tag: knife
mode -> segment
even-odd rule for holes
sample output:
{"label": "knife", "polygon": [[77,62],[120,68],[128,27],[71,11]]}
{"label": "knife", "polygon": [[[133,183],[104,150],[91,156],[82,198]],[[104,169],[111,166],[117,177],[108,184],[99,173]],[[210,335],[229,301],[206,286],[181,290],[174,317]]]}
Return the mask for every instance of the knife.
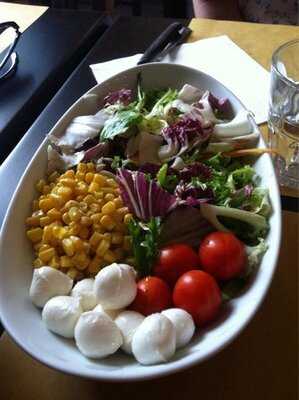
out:
{"label": "knife", "polygon": [[148,48],[144,53],[140,60],[138,61],[137,65],[144,64],[150,62],[154,60],[159,56],[163,56],[170,51],[175,47],[184,42],[191,33],[192,31],[190,28],[186,27],[181,23],[177,22],[174,22],[165,29],[158,37]]}

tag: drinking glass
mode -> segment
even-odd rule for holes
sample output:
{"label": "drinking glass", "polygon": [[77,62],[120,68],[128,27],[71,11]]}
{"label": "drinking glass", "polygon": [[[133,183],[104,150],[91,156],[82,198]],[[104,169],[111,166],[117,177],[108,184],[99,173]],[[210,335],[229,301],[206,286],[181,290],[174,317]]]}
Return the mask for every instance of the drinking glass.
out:
{"label": "drinking glass", "polygon": [[269,127],[269,145],[277,151],[273,155],[273,160],[276,172],[280,185],[289,187],[299,189],[299,39],[284,44],[277,49],[272,56],[271,75],[270,101],[268,125]]}

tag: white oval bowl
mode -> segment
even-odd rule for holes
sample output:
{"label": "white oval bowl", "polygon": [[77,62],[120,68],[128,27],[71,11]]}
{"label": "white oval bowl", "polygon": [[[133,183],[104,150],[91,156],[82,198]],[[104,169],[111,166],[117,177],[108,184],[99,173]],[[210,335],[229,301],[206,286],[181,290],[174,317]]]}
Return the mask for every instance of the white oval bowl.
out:
{"label": "white oval bowl", "polygon": [[[196,333],[190,344],[176,352],[172,360],[168,363],[150,366],[142,366],[131,357],[119,352],[103,360],[92,360],[84,357],[75,346],[74,341],[61,338],[47,330],[41,318],[41,312],[31,302],[28,295],[32,274],[33,251],[31,245],[26,237],[24,221],[30,213],[32,201],[36,194],[34,189],[36,181],[45,176],[47,161],[47,139],[45,139],[26,169],[11,202],[2,227],[0,246],[0,316],[5,329],[18,345],[35,358],[49,366],[65,372],[89,378],[116,381],[131,381],[155,378],[174,373],[198,363],[210,357],[232,341],[248,323],[259,307],[269,287],[274,273],[280,245],[281,225],[281,211],[279,190],[270,157],[266,154],[262,155],[255,164],[256,171],[261,177],[261,186],[268,188],[274,212],[270,218],[270,229],[267,239],[269,247],[255,276],[246,291],[239,297],[231,301],[224,306],[218,320],[207,328]],[[178,65],[153,63],[132,68],[92,88],[87,94],[97,94],[100,100],[111,91],[123,88],[135,88],[137,73],[142,72],[143,84],[145,88],[157,88],[168,87],[179,88],[186,83],[211,91],[217,96],[230,98],[235,113],[244,107],[230,91],[210,76],[193,69]],[[92,97],[84,95],[66,112],[51,131],[62,132],[75,116],[96,113],[98,106]],[[264,140],[260,137],[259,146],[264,146]]]}

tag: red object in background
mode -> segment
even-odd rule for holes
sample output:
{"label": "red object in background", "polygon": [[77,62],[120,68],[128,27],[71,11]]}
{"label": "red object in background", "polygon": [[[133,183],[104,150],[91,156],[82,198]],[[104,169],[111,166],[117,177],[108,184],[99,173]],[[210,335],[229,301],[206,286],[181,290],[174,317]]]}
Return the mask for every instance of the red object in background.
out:
{"label": "red object in background", "polygon": [[212,275],[217,279],[222,280],[227,280],[238,276],[244,272],[247,262],[247,257],[244,244],[234,235],[232,233],[224,232],[213,232],[204,238],[199,248],[199,258],[201,269],[202,269]]}
{"label": "red object in background", "polygon": [[149,276],[137,282],[137,294],[133,302],[129,308],[140,313],[146,316],[156,312],[160,312],[165,309],[170,308],[172,303],[172,298],[171,291],[167,284],[161,279],[157,277]]}
{"label": "red object in background", "polygon": [[174,288],[173,295],[173,302],[175,307],[181,308],[191,314],[195,322],[198,326],[202,326],[215,319],[219,311],[221,303],[221,292],[215,279],[206,272],[198,270],[193,270],[182,275],[177,282]]}
{"label": "red object in background", "polygon": [[174,287],[175,284],[181,275],[190,270],[193,270],[199,267],[199,258],[195,251],[189,246],[185,244],[176,244],[167,246],[160,250],[156,265],[153,271],[155,276],[159,277],[167,282],[170,287]]}

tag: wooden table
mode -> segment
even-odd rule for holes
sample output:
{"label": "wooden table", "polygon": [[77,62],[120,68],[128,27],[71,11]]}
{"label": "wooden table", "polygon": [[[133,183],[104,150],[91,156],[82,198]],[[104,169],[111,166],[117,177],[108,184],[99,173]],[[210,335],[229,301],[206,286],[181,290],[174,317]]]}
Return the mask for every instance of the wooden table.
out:
{"label": "wooden table", "polygon": [[[5,333],[0,341],[0,378],[1,394],[5,400],[31,399],[56,400],[106,398],[113,400],[122,398],[151,400],[169,397],[173,399],[202,398],[214,400],[297,400],[297,342],[298,338],[297,321],[298,257],[298,212],[283,211],[283,220],[282,244],[276,274],[265,301],[245,331],[229,346],[210,360],[179,374],[154,381],[124,384],[97,382],[66,375],[49,368],[32,359],[15,345]],[[203,20],[199,21],[192,20],[191,25],[194,31],[191,40],[222,34],[226,34],[253,56],[256,60],[268,68],[269,57],[275,47],[281,43],[294,37],[299,34],[298,28]],[[129,30],[125,23],[115,26],[100,49],[102,53],[105,49],[109,53],[110,46],[115,43],[114,51],[121,48],[113,39],[121,37],[121,32],[127,31],[129,35],[141,27],[133,21]],[[71,82],[64,88],[70,90]],[[124,55],[120,49],[118,57]],[[89,58],[88,63],[97,61]],[[149,22],[154,26],[159,22]],[[41,122],[35,130],[46,122]],[[61,106],[61,101],[56,103]]]}

